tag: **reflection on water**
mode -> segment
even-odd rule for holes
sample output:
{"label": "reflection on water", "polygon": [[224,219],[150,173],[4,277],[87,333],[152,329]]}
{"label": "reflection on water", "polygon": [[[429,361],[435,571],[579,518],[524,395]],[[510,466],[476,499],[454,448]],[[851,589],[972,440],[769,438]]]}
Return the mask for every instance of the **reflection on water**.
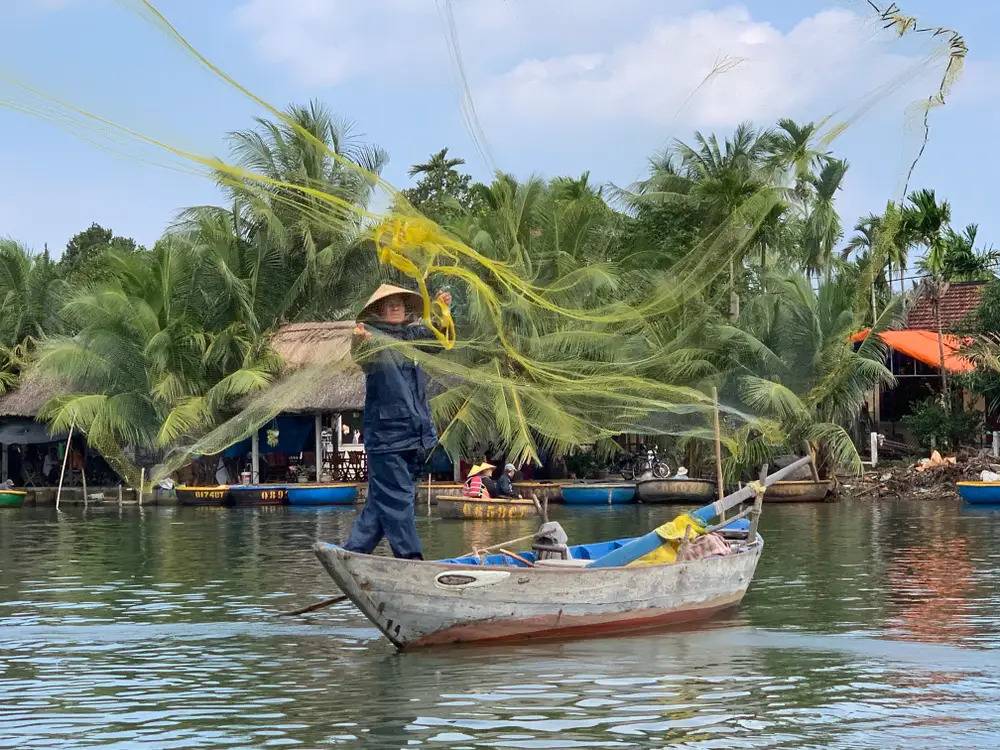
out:
{"label": "reflection on water", "polygon": [[[1000,745],[1000,645],[996,561],[1000,554],[1000,514],[962,512],[953,503],[769,506],[762,522],[768,546],[744,606],[704,628],[623,638],[429,650],[397,655],[348,603],[288,622],[272,614],[332,593],[332,586],[308,549],[314,538],[343,539],[353,517],[353,509],[92,508],[63,511],[30,508],[0,512],[0,747],[141,748],[332,746],[358,747],[537,748],[928,747],[992,747]],[[672,515],[676,508],[551,509],[576,542],[645,532]],[[418,521],[429,555],[446,556],[531,532],[532,522],[445,522],[422,516]]]}

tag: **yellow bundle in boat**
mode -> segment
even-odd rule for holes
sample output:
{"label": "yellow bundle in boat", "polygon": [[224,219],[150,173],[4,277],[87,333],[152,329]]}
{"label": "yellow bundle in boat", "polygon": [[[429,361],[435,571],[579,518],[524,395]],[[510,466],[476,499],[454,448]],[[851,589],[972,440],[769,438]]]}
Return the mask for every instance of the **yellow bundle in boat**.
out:
{"label": "yellow bundle in boat", "polygon": [[655,532],[663,540],[663,544],[652,551],[630,563],[628,567],[637,566],[665,564],[676,562],[679,548],[682,541],[696,537],[705,532],[705,527],[695,518],[689,514],[684,513],[657,528]]}

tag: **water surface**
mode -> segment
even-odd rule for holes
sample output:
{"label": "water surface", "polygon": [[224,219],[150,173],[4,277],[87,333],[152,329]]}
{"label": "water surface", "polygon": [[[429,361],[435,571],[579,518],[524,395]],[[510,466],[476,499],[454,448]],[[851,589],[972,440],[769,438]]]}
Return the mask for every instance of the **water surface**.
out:
{"label": "water surface", "polygon": [[[1000,584],[994,570],[1000,555],[1000,513],[966,511],[950,502],[868,504],[848,501],[830,505],[768,506],[761,526],[768,542],[754,584],[740,608],[702,628],[570,642],[448,648],[397,654],[348,602],[300,619],[274,618],[274,613],[337,593],[308,548],[315,539],[342,540],[354,515],[351,509],[80,508],[0,510],[0,747],[43,748],[387,747],[484,748],[939,748],[1000,747]],[[654,506],[552,509],[575,543],[648,531],[678,509]],[[418,526],[428,554],[440,558],[530,532],[533,524],[443,521],[422,517]]]}

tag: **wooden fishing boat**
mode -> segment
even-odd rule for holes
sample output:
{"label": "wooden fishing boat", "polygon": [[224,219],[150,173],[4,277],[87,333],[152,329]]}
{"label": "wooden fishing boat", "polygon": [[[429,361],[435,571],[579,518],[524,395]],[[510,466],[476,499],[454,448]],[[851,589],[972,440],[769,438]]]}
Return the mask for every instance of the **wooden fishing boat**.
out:
{"label": "wooden fishing boat", "polygon": [[232,485],[229,489],[227,504],[239,506],[260,505],[273,505],[286,504],[288,500],[288,489],[286,485]]}
{"label": "wooden fishing boat", "polygon": [[438,495],[437,500],[438,515],[445,519],[493,520],[512,520],[533,517],[538,514],[537,505],[530,499],[520,499],[492,498],[488,499],[470,498],[457,495]]}
{"label": "wooden fishing boat", "polygon": [[[531,551],[512,553],[500,547],[497,554],[470,555],[439,561],[410,560],[354,553],[332,544],[316,543],[312,549],[340,589],[398,649],[451,643],[581,636],[635,631],[704,618],[740,602],[753,576],[764,545],[753,521],[746,533],[726,542],[727,554],[674,562],[631,565],[664,544],[663,528],[634,538],[562,547],[559,559],[540,559],[557,548],[539,541]],[[758,496],[759,483],[691,512],[688,520],[707,526],[713,519]],[[762,480],[766,488],[810,460],[806,457]],[[759,501],[752,508],[735,516],[728,525],[759,513]]]}
{"label": "wooden fishing boat", "polygon": [[716,483],[710,480],[700,479],[652,479],[637,480],[636,485],[636,496],[640,502],[647,503],[675,502],[680,503],[694,502],[703,503],[709,501],[717,495]]}
{"label": "wooden fishing boat", "polygon": [[23,506],[28,492],[20,490],[0,490],[0,507],[4,507],[19,508]]}
{"label": "wooden fishing boat", "polygon": [[782,502],[824,502],[833,491],[833,482],[829,480],[791,480],[789,481],[780,481],[769,487],[765,497],[765,502],[773,503]]}
{"label": "wooden fishing boat", "polygon": [[352,505],[357,502],[358,490],[356,485],[347,483],[335,483],[333,484],[310,484],[288,485],[287,490],[287,500],[290,505]]}
{"label": "wooden fishing boat", "polygon": [[593,483],[589,484],[581,484],[563,485],[560,490],[564,503],[578,505],[604,505],[630,503],[635,501],[636,488],[635,484],[627,483]]}
{"label": "wooden fishing boat", "polygon": [[[740,602],[752,578],[764,543],[759,536],[754,544],[745,544],[728,556],[688,562],[641,567],[584,568],[587,559],[624,546],[630,539],[569,547],[573,558],[530,567],[504,554],[487,556],[486,565],[477,565],[473,557],[442,561],[415,561],[354,553],[330,544],[318,543],[313,548],[324,566],[343,591],[396,647],[401,648],[449,643],[545,637],[581,636],[627,632],[705,618]],[[528,560],[532,553],[519,553]]]}
{"label": "wooden fishing boat", "polygon": [[230,487],[226,485],[208,486],[190,486],[180,485],[175,488],[176,497],[179,504],[187,506],[217,506],[224,505],[228,499]]}
{"label": "wooden fishing boat", "polygon": [[546,498],[549,503],[557,503],[562,501],[561,492],[561,484],[554,482],[521,481],[513,483],[514,491],[525,498],[529,498],[533,495],[541,502],[545,502]]}
{"label": "wooden fishing boat", "polygon": [[957,483],[958,491],[961,497],[966,503],[974,505],[1000,505],[1000,482],[974,481],[961,481]]}

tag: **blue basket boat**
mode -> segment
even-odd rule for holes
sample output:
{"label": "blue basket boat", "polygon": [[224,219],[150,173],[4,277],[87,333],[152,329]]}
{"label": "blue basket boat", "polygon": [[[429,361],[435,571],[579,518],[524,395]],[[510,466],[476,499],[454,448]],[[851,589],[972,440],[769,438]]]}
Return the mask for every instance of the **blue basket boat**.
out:
{"label": "blue basket boat", "polygon": [[288,501],[290,505],[304,506],[309,505],[351,505],[357,501],[358,489],[356,485],[350,484],[316,484],[312,485],[288,485]]}
{"label": "blue basket boat", "polygon": [[578,505],[602,505],[630,503],[635,502],[636,489],[634,484],[616,483],[603,483],[599,484],[583,484],[565,485],[560,489],[564,503]]}
{"label": "blue basket boat", "polygon": [[967,503],[975,505],[996,505],[1000,506],[1000,482],[968,481],[957,482],[958,491],[963,500]]}

